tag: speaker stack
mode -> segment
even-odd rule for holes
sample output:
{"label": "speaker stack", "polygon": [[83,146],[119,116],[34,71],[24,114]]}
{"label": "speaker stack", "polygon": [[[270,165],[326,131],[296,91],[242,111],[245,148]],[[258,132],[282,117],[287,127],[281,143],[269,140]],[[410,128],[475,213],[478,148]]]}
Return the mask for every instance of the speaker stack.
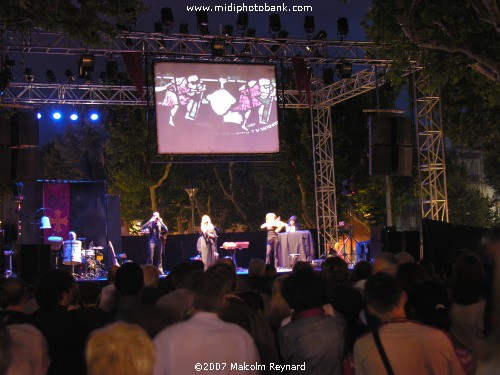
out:
{"label": "speaker stack", "polygon": [[0,166],[0,182],[23,181],[36,180],[37,176],[37,167],[39,151],[39,122],[35,114],[31,112],[18,112],[9,117],[0,117]]}
{"label": "speaker stack", "polygon": [[412,171],[413,147],[410,118],[404,117],[400,117],[380,115],[370,116],[369,123],[369,169],[370,175],[412,176]]}

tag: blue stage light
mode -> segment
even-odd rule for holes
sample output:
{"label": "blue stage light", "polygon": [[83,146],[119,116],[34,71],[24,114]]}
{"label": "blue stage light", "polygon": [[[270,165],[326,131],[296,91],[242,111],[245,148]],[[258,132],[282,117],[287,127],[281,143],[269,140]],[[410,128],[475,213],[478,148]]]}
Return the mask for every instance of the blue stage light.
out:
{"label": "blue stage light", "polygon": [[37,119],[41,119],[42,117],[42,116],[41,112],[37,112],[36,117],[37,115]]}
{"label": "blue stage light", "polygon": [[58,120],[60,120],[62,116],[61,112],[59,111],[54,111],[52,115],[53,119]]}
{"label": "blue stage light", "polygon": [[77,121],[79,117],[80,116],[76,113],[74,112],[70,114],[70,119],[73,121]]}
{"label": "blue stage light", "polygon": [[99,118],[99,114],[96,112],[94,111],[90,113],[90,119],[93,121],[97,121]]}

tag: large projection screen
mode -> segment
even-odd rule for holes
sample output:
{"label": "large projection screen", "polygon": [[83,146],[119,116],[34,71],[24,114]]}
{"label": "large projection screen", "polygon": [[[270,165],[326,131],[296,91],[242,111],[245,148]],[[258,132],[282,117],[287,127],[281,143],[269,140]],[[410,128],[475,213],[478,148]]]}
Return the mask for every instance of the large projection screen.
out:
{"label": "large projection screen", "polygon": [[157,135],[157,154],[270,154],[279,152],[278,112],[276,96],[276,74],[274,65],[267,65],[189,62],[155,62],[154,69],[155,107]]}

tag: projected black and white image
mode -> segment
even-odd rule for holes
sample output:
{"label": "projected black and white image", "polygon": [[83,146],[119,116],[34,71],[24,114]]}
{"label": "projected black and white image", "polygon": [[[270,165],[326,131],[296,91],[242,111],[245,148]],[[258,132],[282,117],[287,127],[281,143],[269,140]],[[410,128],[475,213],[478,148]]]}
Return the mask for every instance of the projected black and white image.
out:
{"label": "projected black and white image", "polygon": [[274,65],[256,65],[166,62],[159,62],[154,65],[155,83],[155,99],[158,153],[171,154],[193,154],[260,153],[279,153],[278,116],[275,69]]}

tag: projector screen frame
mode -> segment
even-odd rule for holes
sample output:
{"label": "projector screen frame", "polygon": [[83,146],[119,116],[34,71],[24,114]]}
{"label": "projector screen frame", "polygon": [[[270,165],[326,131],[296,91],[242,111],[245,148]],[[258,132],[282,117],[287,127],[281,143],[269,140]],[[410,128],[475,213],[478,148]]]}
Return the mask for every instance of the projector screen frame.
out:
{"label": "projector screen frame", "polygon": [[[218,58],[203,56],[186,58],[179,56],[149,55],[151,61],[146,61],[146,67],[150,68],[146,75],[147,79],[147,92],[152,93],[148,101],[147,120],[149,140],[150,160],[153,163],[216,163],[239,162],[281,162],[286,160],[286,144],[284,134],[284,107],[281,99],[284,96],[278,87],[282,87],[283,77],[278,76],[277,72],[283,72],[277,66],[281,59],[277,59],[273,62],[268,59],[247,59],[224,57],[216,57]],[[194,64],[199,63],[210,64],[254,65],[267,66],[271,66],[275,69],[276,85],[276,92],[277,96],[276,101],[277,108],[278,136],[279,148],[278,152],[262,153],[159,153],[158,150],[156,107],[157,100],[155,90],[154,79],[155,65],[162,62],[171,63],[187,63]]]}

